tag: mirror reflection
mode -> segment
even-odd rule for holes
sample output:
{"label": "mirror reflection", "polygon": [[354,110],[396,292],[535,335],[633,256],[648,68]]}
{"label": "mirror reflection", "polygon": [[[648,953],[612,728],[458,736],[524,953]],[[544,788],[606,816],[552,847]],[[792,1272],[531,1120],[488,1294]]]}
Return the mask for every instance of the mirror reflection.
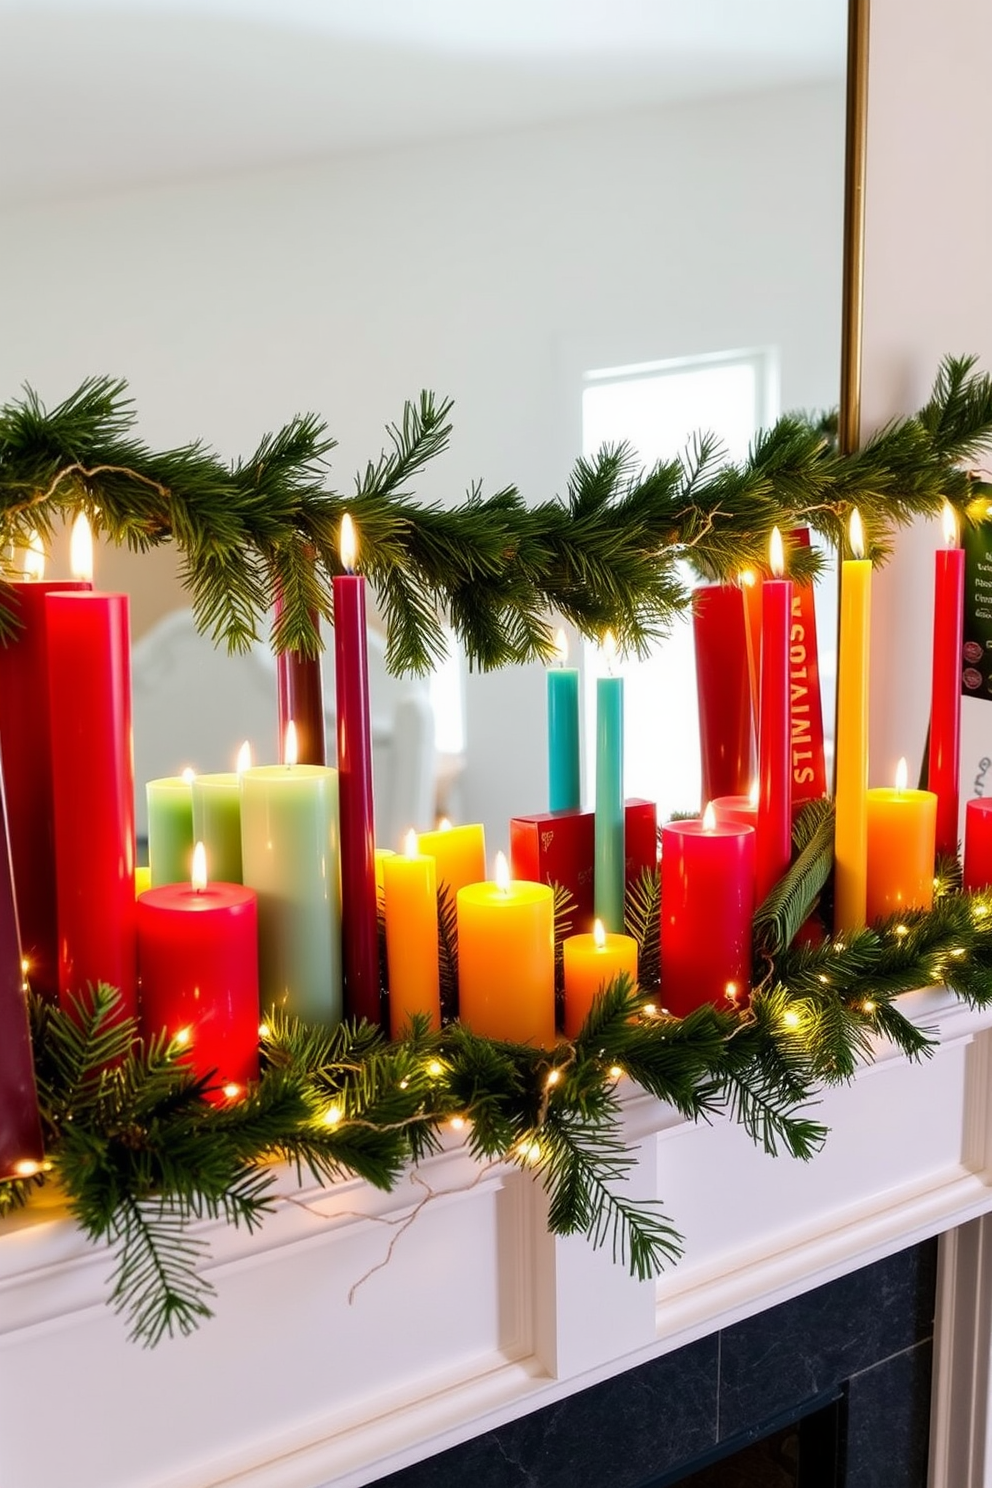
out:
{"label": "mirror reflection", "polygon": [[[26,381],[51,405],[95,372],[127,377],[149,442],[160,447],[199,436],[234,458],[298,411],[316,409],[339,441],[329,479],[344,491],[422,386],[455,398],[453,448],[419,484],[422,498],[454,502],[478,479],[491,491],[512,483],[534,502],[564,490],[574,459],[607,439],[629,438],[645,462],[675,454],[698,427],[716,430],[732,456],[783,409],[833,407],[839,382],[845,25],[843,0],[695,0],[692,5],[519,0],[494,6],[367,0],[144,0],[126,5],[0,0],[0,212],[5,272],[0,281],[2,390],[12,397]],[[375,694],[379,839],[394,846],[407,825],[426,825],[437,809],[485,824],[491,846],[505,845],[509,816],[547,808],[543,668],[467,677],[457,659],[431,686],[379,677]],[[99,585],[131,592],[135,658],[137,777],[229,768],[242,737],[253,736],[259,758],[276,755],[273,661],[265,650],[233,663],[194,635],[169,551],[100,555]],[[683,625],[652,662],[627,666],[627,792],[658,799],[662,811],[697,806],[699,794],[690,634]],[[590,682],[598,661],[579,647],[576,659]]]}

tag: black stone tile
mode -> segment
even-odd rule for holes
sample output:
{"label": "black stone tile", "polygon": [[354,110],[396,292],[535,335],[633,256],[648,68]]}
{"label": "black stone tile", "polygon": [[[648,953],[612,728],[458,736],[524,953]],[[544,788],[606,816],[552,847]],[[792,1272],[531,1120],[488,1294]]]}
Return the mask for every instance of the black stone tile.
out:
{"label": "black stone tile", "polygon": [[849,1385],[846,1488],[926,1488],[927,1480],[932,1359],[932,1342],[928,1340],[853,1377]]}
{"label": "black stone tile", "polygon": [[936,1241],[931,1241],[886,1258],[725,1330],[721,1337],[721,1363],[719,1433],[721,1440],[812,1398],[883,1359],[903,1351],[932,1335],[936,1279]]}
{"label": "black stone tile", "polygon": [[575,1484],[609,1484],[611,1488],[636,1488],[653,1476],[701,1454],[715,1443],[718,1345],[715,1335],[641,1366],[463,1444],[378,1480],[386,1488],[501,1488],[575,1488]]}

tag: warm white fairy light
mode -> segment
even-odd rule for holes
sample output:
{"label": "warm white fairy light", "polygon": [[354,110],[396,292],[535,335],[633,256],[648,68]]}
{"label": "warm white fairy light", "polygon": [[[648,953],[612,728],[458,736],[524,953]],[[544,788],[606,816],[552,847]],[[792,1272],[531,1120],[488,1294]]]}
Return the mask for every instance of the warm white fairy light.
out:
{"label": "warm white fairy light", "polygon": [[262,1022],[259,1026],[258,1031],[258,1035],[261,1040],[269,1039],[271,1031],[269,1026],[266,1022]]}
{"label": "warm white fairy light", "polygon": [[619,1065],[612,1065],[608,1072],[612,1079],[617,1080],[623,1077],[624,1071]]}
{"label": "warm white fairy light", "polygon": [[223,1093],[226,1099],[231,1100],[237,1099],[242,1093],[242,1087],[238,1084],[234,1082],[229,1082],[223,1086]]}
{"label": "warm white fairy light", "polygon": [[863,1002],[862,1007],[863,1010],[866,1014],[870,1014],[874,1013],[876,1009],[876,1005],[874,1001],[868,999]]}
{"label": "warm white fairy light", "polygon": [[336,1104],[332,1104],[325,1110],[323,1118],[324,1124],[330,1127],[335,1127],[340,1124],[343,1114],[341,1107]]}
{"label": "warm white fairy light", "polygon": [[547,1077],[546,1083],[548,1087],[554,1087],[561,1081],[561,1072],[557,1069],[552,1069],[549,1073]]}
{"label": "warm white fairy light", "polygon": [[42,1164],[36,1160],[32,1159],[20,1159],[13,1166],[14,1173],[17,1177],[24,1178],[32,1177],[42,1170]]}
{"label": "warm white fairy light", "polygon": [[801,1022],[799,1013],[793,1009],[788,1009],[783,1015],[783,1022],[785,1026],[791,1029],[797,1028]]}
{"label": "warm white fairy light", "polygon": [[432,1078],[438,1078],[443,1072],[443,1066],[437,1059],[430,1061],[427,1067],[427,1073]]}

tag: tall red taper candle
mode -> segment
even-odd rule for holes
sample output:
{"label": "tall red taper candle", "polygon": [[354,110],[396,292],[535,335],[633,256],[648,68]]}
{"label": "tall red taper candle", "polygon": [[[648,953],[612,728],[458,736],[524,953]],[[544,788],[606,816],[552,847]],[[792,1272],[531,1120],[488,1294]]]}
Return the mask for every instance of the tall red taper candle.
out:
{"label": "tall red taper candle", "polygon": [[763,581],[761,588],[761,658],[759,688],[759,789],[757,821],[755,898],[759,906],[788,867],[791,855],[791,816],[792,782],[789,657],[789,642],[793,585],[782,577],[784,562],[781,535],[775,527],[771,542],[771,578]]}
{"label": "tall red taper candle", "polygon": [[44,596],[53,592],[86,590],[90,586],[83,581],[47,582],[39,579],[13,583],[9,588],[11,608],[21,627],[0,645],[0,749],[7,778],[17,786],[8,792],[8,827],[20,936],[31,988],[50,1001],[58,997],[58,950],[51,737],[48,689],[48,654]]}
{"label": "tall red taper candle", "polygon": [[381,1005],[374,846],[374,810],[364,577],[353,572],[356,550],[353,525],[347,513],[342,522],[341,555],[346,574],[333,580],[342,898],[342,947],[346,1014],[378,1024],[381,1020]]}
{"label": "tall red taper candle", "polygon": [[956,855],[959,837],[960,751],[960,718],[964,593],[964,550],[958,543],[957,525],[951,506],[944,504],[944,534],[947,547],[935,553],[935,593],[933,639],[931,712],[928,772],[928,787],[937,797],[936,854]]}
{"label": "tall red taper candle", "polygon": [[[327,760],[323,678],[320,654],[310,658],[295,649],[277,653],[277,682],[278,738],[284,741],[288,723],[293,722],[296,730],[298,763],[326,766]],[[275,606],[277,620],[284,606],[282,596],[277,594]],[[310,611],[314,628],[319,629],[319,613]]]}
{"label": "tall red taper candle", "polygon": [[81,591],[46,596],[59,942],[59,998],[68,1007],[91,983],[106,982],[120,990],[123,1015],[134,1015],[137,1007],[134,872],[135,848],[128,596]]}
{"label": "tall red taper candle", "polygon": [[26,1001],[26,986],[23,976],[8,831],[8,820],[3,781],[0,777],[0,1179],[32,1176],[38,1169],[44,1157]]}
{"label": "tall red taper candle", "polygon": [[703,802],[718,796],[746,794],[751,784],[753,769],[753,725],[744,596],[738,585],[708,585],[698,588],[693,595],[693,625],[696,665]]}

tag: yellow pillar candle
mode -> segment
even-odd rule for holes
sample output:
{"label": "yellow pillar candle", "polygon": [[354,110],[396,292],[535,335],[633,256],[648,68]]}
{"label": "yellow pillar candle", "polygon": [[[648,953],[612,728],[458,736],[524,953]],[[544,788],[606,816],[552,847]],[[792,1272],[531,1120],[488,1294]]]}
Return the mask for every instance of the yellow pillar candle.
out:
{"label": "yellow pillar candle", "polygon": [[841,574],[836,751],[835,840],[835,933],[866,924],[867,864],[868,697],[871,576],[871,561],[863,557],[864,543],[860,517],[856,509],[851,514],[850,545],[855,557],[843,561]]}
{"label": "yellow pillar candle", "polygon": [[440,1011],[436,863],[433,857],[418,853],[416,832],[408,833],[405,855],[390,854],[381,860],[389,991],[390,1035],[397,1038],[413,1012],[428,1014],[433,1028],[440,1028]]}
{"label": "yellow pillar candle", "polygon": [[438,830],[418,834],[418,849],[420,853],[432,856],[436,859],[438,886],[446,886],[453,901],[460,889],[467,885],[482,882],[486,878],[484,828],[482,824],[455,826],[444,823]]}
{"label": "yellow pillar candle", "polygon": [[601,921],[597,919],[592,933],[569,936],[562,942],[564,981],[564,1031],[568,1038],[575,1038],[591,1009],[594,997],[623,972],[636,982],[638,973],[636,940],[630,936],[614,933],[607,934]]}
{"label": "yellow pillar candle", "polygon": [[510,881],[505,856],[497,854],[496,882],[480,882],[462,887],[457,893],[457,916],[460,1020],[474,1032],[488,1038],[548,1047],[555,1043],[553,891],[550,886],[524,881]]}
{"label": "yellow pillar candle", "polygon": [[899,761],[895,788],[873,788],[867,792],[867,919],[870,923],[910,908],[931,909],[933,900],[937,799],[935,792],[906,789],[907,773],[906,760]]}

